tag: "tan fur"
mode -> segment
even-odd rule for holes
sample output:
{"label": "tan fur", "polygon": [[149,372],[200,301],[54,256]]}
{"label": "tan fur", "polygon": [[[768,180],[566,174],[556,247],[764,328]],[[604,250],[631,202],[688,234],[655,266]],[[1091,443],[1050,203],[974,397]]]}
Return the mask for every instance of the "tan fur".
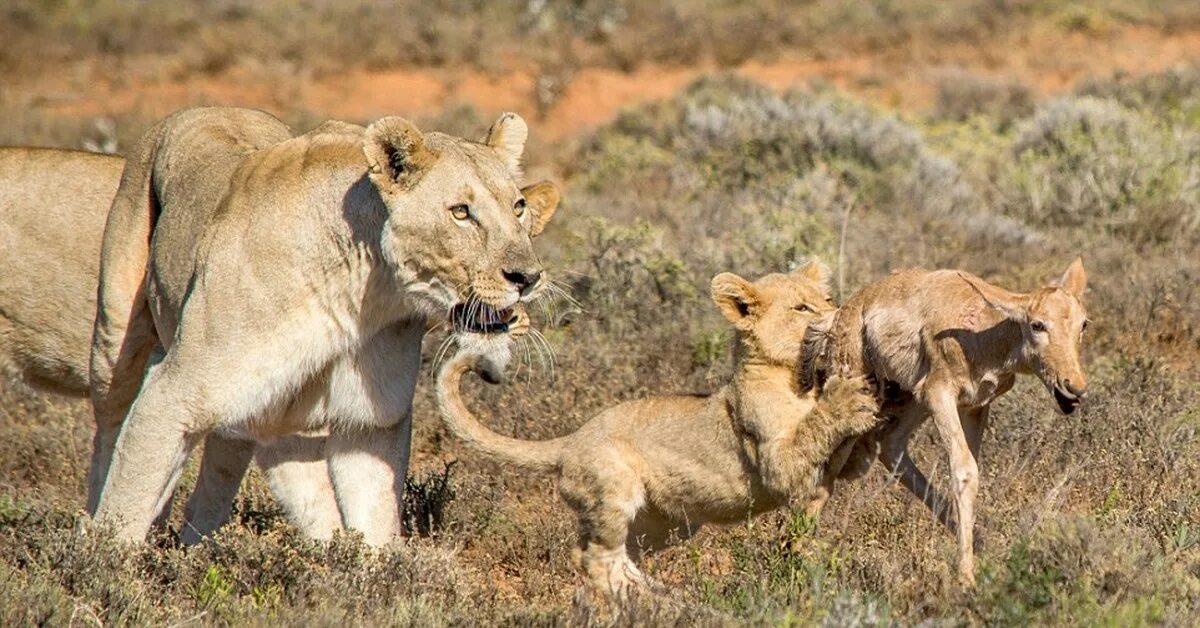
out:
{"label": "tan fur", "polygon": [[537,443],[498,435],[479,422],[464,405],[459,388],[463,374],[474,367],[474,353],[460,350],[441,370],[437,386],[439,405],[448,428],[472,448],[503,461],[557,474],[561,496],[580,518],[580,564],[592,584],[604,593],[621,596],[629,585],[647,583],[629,555],[661,546],[671,535],[688,536],[704,523],[732,523],[807,496],[831,450],[847,436],[862,433],[874,426],[877,407],[862,378],[833,378],[819,395],[815,391],[798,392],[794,372],[806,324],[830,309],[823,267],[813,262],[788,275],[769,275],[752,283],[726,272],[712,280],[712,297],[737,330],[734,380],[708,397],[657,397],[620,404],[605,411],[568,436]]}
{"label": "tan fur", "polygon": [[[420,343],[429,319],[445,319],[448,307],[463,300],[500,309],[536,297],[541,269],[531,247],[531,233],[542,230],[559,198],[551,183],[534,185],[525,212],[514,207],[522,196],[514,178],[512,156],[521,154],[524,134],[505,133],[487,145],[420,130],[401,118],[385,118],[365,128],[333,122],[294,139],[277,119],[248,109],[211,108],[180,111],[149,130],[130,157],[105,227],[91,372],[99,436],[92,485],[99,488],[95,519],[113,526],[122,538],[141,539],[169,496],[187,454],[202,436],[217,435],[231,442],[287,443],[280,461],[324,458],[342,520],[319,513],[289,513],[294,519],[361,529],[370,543],[383,543],[397,534],[408,452],[412,394],[419,368]],[[249,455],[245,447],[215,461],[238,478]],[[464,219],[454,219],[451,206],[469,206]],[[271,484],[275,493],[302,488]],[[315,529],[312,536],[328,537],[329,529]],[[315,431],[328,439],[308,438]]]}
{"label": "tan fur", "polygon": [[[802,381],[812,381],[821,367],[843,375],[866,374],[880,385],[890,420],[868,436],[844,444],[832,458],[823,483],[809,511],[819,512],[836,476],[851,477],[863,473],[875,456],[958,535],[961,579],[968,584],[974,581],[974,502],[978,487],[977,460],[991,402],[1011,388],[1017,374],[1034,374],[1040,378],[1067,414],[1073,411],[1086,395],[1087,381],[1080,364],[1079,347],[1087,317],[1082,301],[1087,279],[1081,260],[1075,259],[1060,280],[1028,294],[1014,294],[961,271],[945,270],[934,271],[912,270],[898,272],[857,292],[830,318],[813,326],[805,347],[806,355],[820,355],[823,366],[809,365],[802,374]],[[912,432],[932,416],[949,458],[957,526],[942,498],[908,456],[907,444]]]}
{"label": "tan fur", "polygon": [[100,238],[111,200],[116,191],[124,161],[121,157],[76,151],[32,148],[0,148],[0,363],[7,363],[22,380],[39,389],[76,397],[88,396],[88,349],[90,345],[100,253]]}

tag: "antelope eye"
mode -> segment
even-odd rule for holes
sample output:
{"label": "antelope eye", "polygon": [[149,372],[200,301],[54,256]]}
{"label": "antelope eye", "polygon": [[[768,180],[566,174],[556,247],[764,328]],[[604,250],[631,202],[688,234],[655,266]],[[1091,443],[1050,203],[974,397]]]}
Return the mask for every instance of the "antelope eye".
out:
{"label": "antelope eye", "polygon": [[470,218],[470,209],[468,205],[464,204],[458,204],[450,207],[449,209],[454,219],[460,221],[464,221]]}
{"label": "antelope eye", "polygon": [[1030,327],[1033,331],[1038,332],[1042,332],[1046,331],[1046,326],[1044,322],[1035,320],[1030,323]]}
{"label": "antelope eye", "polygon": [[521,198],[516,201],[513,208],[513,212],[517,218],[522,217],[525,212],[527,204],[526,200],[523,198]]}
{"label": "antelope eye", "polygon": [[812,308],[806,304],[802,304],[793,307],[794,310],[800,312],[805,313],[809,313],[813,312]]}

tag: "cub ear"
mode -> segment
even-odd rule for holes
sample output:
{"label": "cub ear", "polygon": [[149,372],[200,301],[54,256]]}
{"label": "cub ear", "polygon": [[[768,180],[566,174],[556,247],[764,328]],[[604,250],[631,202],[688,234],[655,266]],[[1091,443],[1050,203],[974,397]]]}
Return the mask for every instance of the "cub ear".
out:
{"label": "cub ear", "polygon": [[714,302],[726,318],[738,328],[743,330],[750,328],[761,310],[761,298],[755,287],[748,281],[733,273],[724,272],[717,275],[711,281],[711,295]]}
{"label": "cub ear", "polygon": [[530,230],[531,238],[539,235],[556,212],[561,196],[559,188],[552,181],[543,181],[523,188],[521,192],[526,200],[527,207],[532,213],[532,222]]}
{"label": "cub ear", "polygon": [[811,282],[819,286],[823,293],[829,295],[830,287],[831,270],[821,261],[814,257],[802,265],[791,271],[790,275],[795,278]]}
{"label": "cub ear", "polygon": [[515,113],[507,112],[502,114],[491,126],[483,143],[494,149],[508,168],[514,177],[520,177],[520,163],[528,133],[528,127],[522,118]]}
{"label": "cub ear", "polygon": [[393,116],[380,119],[368,126],[364,134],[363,152],[367,159],[369,175],[373,183],[382,191],[397,191],[411,188],[436,160],[437,155],[426,146],[422,134],[414,124],[405,119]]}
{"label": "cub ear", "polygon": [[1078,299],[1082,299],[1083,294],[1087,286],[1087,274],[1083,266],[1082,257],[1077,257],[1071,264],[1056,284]]}

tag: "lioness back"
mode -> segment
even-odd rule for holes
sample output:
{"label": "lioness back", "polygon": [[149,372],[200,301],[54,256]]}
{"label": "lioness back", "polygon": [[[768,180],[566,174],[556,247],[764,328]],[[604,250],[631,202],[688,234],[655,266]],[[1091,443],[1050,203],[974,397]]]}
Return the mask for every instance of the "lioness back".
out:
{"label": "lioness back", "polygon": [[121,157],[76,151],[35,148],[0,148],[0,360],[27,382],[39,388],[76,396],[86,396],[88,389],[88,360],[96,298],[100,246],[108,209],[120,180],[124,161]]}

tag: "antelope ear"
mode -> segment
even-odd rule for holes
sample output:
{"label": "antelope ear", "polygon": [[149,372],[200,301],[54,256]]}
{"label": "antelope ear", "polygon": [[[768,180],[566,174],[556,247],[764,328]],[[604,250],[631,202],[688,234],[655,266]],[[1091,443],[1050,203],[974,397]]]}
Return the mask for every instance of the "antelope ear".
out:
{"label": "antelope ear", "polygon": [[726,318],[738,328],[745,330],[752,326],[761,309],[761,297],[755,287],[748,281],[733,273],[724,272],[715,276],[711,283],[711,295],[714,302]]}
{"label": "antelope ear", "polygon": [[380,119],[368,126],[364,134],[363,152],[367,159],[369,176],[372,181],[381,192],[393,192],[411,188],[436,160],[437,155],[426,146],[422,134],[414,124],[405,119],[393,116]]}
{"label": "antelope ear", "polygon": [[1023,320],[1027,318],[1027,309],[1028,299],[1025,295],[1015,294],[992,285],[978,278],[959,271],[958,276],[964,280],[982,299],[987,305],[1002,312],[1009,318],[1015,320]]}
{"label": "antelope ear", "polygon": [[556,212],[561,197],[560,190],[552,181],[543,181],[523,188],[521,192],[526,200],[527,207],[532,213],[532,222],[530,230],[531,237],[535,237],[542,233],[546,225]]}
{"label": "antelope ear", "polygon": [[528,127],[522,118],[515,113],[505,112],[491,125],[484,142],[496,151],[504,162],[514,177],[520,177],[520,163],[528,133]]}
{"label": "antelope ear", "polygon": [[793,270],[789,275],[795,278],[811,282],[817,284],[824,294],[828,295],[830,291],[830,285],[831,271],[823,262],[814,257],[802,265]]}
{"label": "antelope ear", "polygon": [[1083,294],[1087,286],[1087,275],[1081,257],[1077,257],[1070,265],[1058,282],[1057,285],[1067,291],[1078,299],[1082,299]]}

